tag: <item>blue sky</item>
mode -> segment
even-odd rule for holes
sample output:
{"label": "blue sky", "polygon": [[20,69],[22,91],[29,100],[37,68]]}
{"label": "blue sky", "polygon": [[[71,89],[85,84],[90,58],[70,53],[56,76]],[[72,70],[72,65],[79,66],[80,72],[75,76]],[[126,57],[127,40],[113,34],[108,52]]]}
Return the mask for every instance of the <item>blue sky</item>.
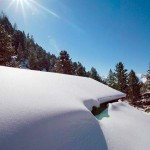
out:
{"label": "blue sky", "polygon": [[110,68],[114,69],[116,64],[120,61],[122,61],[128,70],[134,69],[138,73],[143,73],[145,74],[148,69],[148,65],[150,61],[150,0],[35,0],[0,0],[0,11],[4,11],[10,20],[12,24],[17,23],[18,29],[23,30],[27,33],[29,33],[34,36],[35,41],[47,51],[54,54],[58,55],[60,50],[66,49],[70,55],[73,61],[79,61],[89,70],[93,66],[97,69],[100,74],[106,76]]}

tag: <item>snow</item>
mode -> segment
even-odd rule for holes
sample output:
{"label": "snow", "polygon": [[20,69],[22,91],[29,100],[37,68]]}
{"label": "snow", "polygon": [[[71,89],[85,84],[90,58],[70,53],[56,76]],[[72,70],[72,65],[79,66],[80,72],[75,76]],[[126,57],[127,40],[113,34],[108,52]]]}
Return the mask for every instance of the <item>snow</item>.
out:
{"label": "snow", "polygon": [[[97,116],[98,119],[100,119],[99,121],[107,142],[108,149],[115,150],[149,150],[150,146],[149,135],[150,137],[150,119],[149,115],[144,114],[140,111],[126,103],[122,102],[118,102],[116,103],[109,104],[109,105],[108,109],[103,112],[103,114]],[[107,117],[101,117],[102,115]]]}
{"label": "snow", "polygon": [[141,81],[144,83],[148,82],[147,81],[147,77],[146,79],[145,75],[142,79],[141,77]]}
{"label": "snow", "polygon": [[146,83],[147,81],[147,80],[146,76],[140,73],[136,74],[136,75],[138,78],[142,83]]}
{"label": "snow", "polygon": [[143,95],[148,94],[150,94],[150,92],[147,92],[143,93]]}
{"label": "snow", "polygon": [[[127,106],[122,103],[116,103],[109,107],[109,118],[100,120],[98,120],[91,114],[92,106],[98,106],[100,103],[108,101],[112,99],[120,98],[126,95],[98,82],[89,78],[61,74],[27,70],[4,67],[0,66],[0,150],[50,150],[48,149],[59,150],[63,149],[68,150],[93,150],[121,149],[125,149],[137,150],[143,146],[142,150],[147,150],[147,148],[150,144],[147,142],[149,138],[147,136],[150,130],[148,126],[150,122],[150,118],[130,106]],[[129,137],[130,133],[133,133],[134,140]]]}

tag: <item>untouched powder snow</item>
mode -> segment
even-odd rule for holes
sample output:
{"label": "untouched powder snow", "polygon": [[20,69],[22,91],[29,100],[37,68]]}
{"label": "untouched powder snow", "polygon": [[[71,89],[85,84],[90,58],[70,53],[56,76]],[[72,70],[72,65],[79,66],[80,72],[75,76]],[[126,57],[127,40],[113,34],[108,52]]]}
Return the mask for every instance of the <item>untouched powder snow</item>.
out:
{"label": "untouched powder snow", "polygon": [[[137,137],[134,139],[125,139],[122,134],[124,130],[126,131],[125,135],[132,133],[129,127],[138,127],[138,130],[142,130],[141,132],[137,132],[139,137],[140,133],[143,140],[139,141],[146,144],[142,150],[146,150],[148,143],[144,141],[144,134],[148,140],[147,135],[150,130],[148,126],[149,122],[148,118],[139,112],[129,106],[124,106],[116,105],[112,112],[110,109],[110,116],[108,121],[109,125],[102,120],[100,121],[93,116],[90,111],[94,105],[97,106],[101,103],[113,99],[124,97],[126,95],[111,88],[91,79],[82,77],[72,76],[54,73],[50,73],[35,71],[11,68],[1,66],[0,69],[0,150],[74,150],[96,150],[121,149],[125,146],[124,142],[130,145],[126,145],[127,149],[131,148],[136,150]],[[123,125],[124,118],[125,117],[127,126]],[[117,140],[122,144],[117,144]],[[121,139],[118,135],[121,134]],[[116,122],[113,121],[117,118]]]}
{"label": "untouched powder snow", "polygon": [[134,108],[128,104],[123,102],[117,102],[115,103],[111,103],[107,109],[99,115],[96,117],[101,120],[99,122],[105,137],[108,148],[108,149],[113,150],[149,150],[150,148],[150,116],[143,113],[135,108]]}

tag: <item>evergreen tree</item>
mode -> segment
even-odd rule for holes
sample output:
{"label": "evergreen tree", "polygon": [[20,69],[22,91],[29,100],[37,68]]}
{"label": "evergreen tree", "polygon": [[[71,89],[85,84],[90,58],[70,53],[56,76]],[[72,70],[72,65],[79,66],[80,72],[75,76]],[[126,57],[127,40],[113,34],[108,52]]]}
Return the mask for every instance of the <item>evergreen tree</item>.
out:
{"label": "evergreen tree", "polygon": [[97,71],[94,67],[92,67],[90,72],[90,76],[89,74],[90,78],[91,78],[100,82],[102,82],[102,80]]}
{"label": "evergreen tree", "polygon": [[59,58],[57,58],[54,66],[54,72],[61,73],[63,73],[62,66],[61,62],[60,62]]}
{"label": "evergreen tree", "polygon": [[10,35],[13,35],[13,31],[14,31],[12,26],[7,16],[2,12],[0,15],[0,23],[4,28],[6,32]]}
{"label": "evergreen tree", "polygon": [[48,71],[51,72],[55,72],[55,65],[57,60],[55,55],[52,54],[50,57],[50,65]]}
{"label": "evergreen tree", "polygon": [[127,73],[127,69],[124,69],[124,66],[122,62],[119,62],[116,66],[115,72],[116,80],[116,89],[122,92],[127,93],[127,87],[128,89],[127,82],[127,75],[128,77]]}
{"label": "evergreen tree", "polygon": [[140,85],[141,89],[140,87],[140,93],[143,93],[147,91],[146,83],[142,83],[141,81]]}
{"label": "evergreen tree", "polygon": [[129,99],[133,102],[138,100],[140,97],[140,83],[138,77],[136,76],[134,71],[132,69],[130,73],[129,72],[128,83],[129,87],[128,88],[128,95]]}
{"label": "evergreen tree", "polygon": [[84,68],[83,65],[79,62],[78,61],[77,67],[75,71],[75,74],[78,76],[84,76],[85,78],[86,74],[85,66]]}
{"label": "evergreen tree", "polygon": [[18,24],[14,23],[13,30],[16,31],[17,29],[17,25]]}
{"label": "evergreen tree", "polygon": [[90,79],[90,71],[87,71],[86,73],[86,77],[89,77]]}
{"label": "evergreen tree", "polygon": [[23,32],[22,39],[23,53],[24,59],[27,59],[28,57],[27,43],[27,39],[24,31]]}
{"label": "evergreen tree", "polygon": [[69,53],[68,55],[67,51],[62,51],[61,50],[60,55],[55,65],[55,71],[61,73],[68,74],[72,74],[73,70],[72,69],[71,61],[69,57]]}
{"label": "evergreen tree", "polygon": [[107,79],[107,82],[108,86],[112,87],[112,88],[116,89],[116,82],[115,73],[110,69]]}
{"label": "evergreen tree", "polygon": [[35,51],[30,51],[28,59],[28,64],[29,66],[28,67],[32,70],[39,70],[38,63],[38,61],[37,56]]}
{"label": "evergreen tree", "polygon": [[11,59],[12,61],[11,57],[12,57],[14,53],[14,49],[12,45],[12,36],[8,34],[8,33],[5,29],[3,25],[0,24],[0,65],[11,66]]}
{"label": "evergreen tree", "polygon": [[150,92],[150,63],[149,65],[149,70],[147,72],[147,79],[146,86],[147,92]]}
{"label": "evergreen tree", "polygon": [[76,71],[78,67],[78,63],[76,62],[72,62],[72,67],[73,73],[71,74],[76,75],[77,75],[76,72]]}
{"label": "evergreen tree", "polygon": [[50,53],[47,53],[45,52],[44,62],[45,66],[44,66],[47,72],[48,70],[49,72],[50,65],[50,61],[51,57]]}
{"label": "evergreen tree", "polygon": [[23,49],[21,44],[20,42],[17,50],[18,57],[16,58],[20,61],[24,60],[23,59]]}

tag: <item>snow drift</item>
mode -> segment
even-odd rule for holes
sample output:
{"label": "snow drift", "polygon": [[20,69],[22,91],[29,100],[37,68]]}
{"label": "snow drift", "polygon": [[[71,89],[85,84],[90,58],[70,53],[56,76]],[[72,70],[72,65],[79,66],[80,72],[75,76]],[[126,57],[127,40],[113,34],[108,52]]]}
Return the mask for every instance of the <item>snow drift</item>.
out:
{"label": "snow drift", "polygon": [[107,117],[102,118],[100,122],[101,127],[103,132],[105,136],[106,144],[107,142],[108,149],[113,150],[149,150],[150,148],[150,116],[143,113],[135,108],[134,108],[126,103],[120,102],[115,103],[109,104],[109,107],[101,114],[96,117],[98,118],[102,117],[100,116],[102,115]]}
{"label": "snow drift", "polygon": [[[110,88],[109,87],[91,79],[82,77],[72,76],[54,73],[50,73],[35,71],[19,69],[4,67],[0,67],[0,150],[58,150],[62,149],[69,150],[106,150],[111,148],[107,140],[107,136],[103,134],[101,127],[101,122],[96,119],[91,113],[90,111],[93,105],[97,106],[101,103],[113,99],[114,99],[126,96],[122,93]],[[104,133],[106,131],[104,127]]]}

